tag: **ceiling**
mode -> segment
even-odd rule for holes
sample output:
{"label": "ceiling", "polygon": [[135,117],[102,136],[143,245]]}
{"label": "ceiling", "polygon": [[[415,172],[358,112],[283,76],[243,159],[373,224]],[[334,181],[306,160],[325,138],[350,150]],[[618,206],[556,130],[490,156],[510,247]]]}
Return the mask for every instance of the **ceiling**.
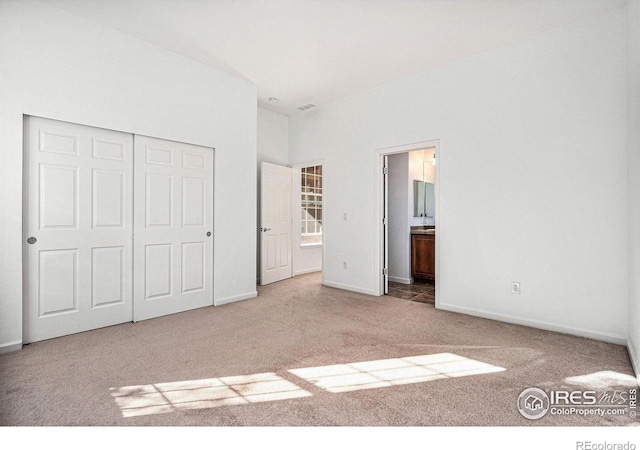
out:
{"label": "ceiling", "polygon": [[[246,78],[257,85],[259,106],[286,115],[301,113],[297,108],[306,104],[322,105],[343,97],[416,73],[449,63],[484,51],[518,41],[593,16],[624,4],[625,0],[40,0],[46,3],[221,70]],[[270,97],[279,98],[278,104],[268,102]]]}

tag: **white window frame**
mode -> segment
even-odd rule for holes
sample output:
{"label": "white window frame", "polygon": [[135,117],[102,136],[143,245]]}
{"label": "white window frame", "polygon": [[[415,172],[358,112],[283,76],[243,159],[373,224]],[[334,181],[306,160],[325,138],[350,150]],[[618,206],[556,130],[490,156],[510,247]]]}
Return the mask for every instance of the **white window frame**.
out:
{"label": "white window frame", "polygon": [[[318,174],[316,173],[311,174],[314,179],[319,182],[319,186],[310,186],[311,192],[305,190],[306,184],[303,183],[303,178],[305,178],[305,170],[318,167],[322,168],[322,164],[311,164],[300,167],[300,212],[302,214],[305,208],[304,203],[304,196],[308,196],[315,197],[315,209],[319,210],[322,218],[323,216],[323,181],[322,183],[323,173]],[[311,220],[300,217],[300,238],[300,248],[310,248],[322,246],[324,235],[323,237],[322,223],[323,219],[318,220],[316,219]],[[303,225],[308,230],[309,223],[314,223],[314,229],[320,224],[320,231],[308,232],[303,232],[302,229]],[[320,236],[320,242],[314,242],[304,243],[303,240],[305,236]],[[314,201],[308,199],[305,201]]]}

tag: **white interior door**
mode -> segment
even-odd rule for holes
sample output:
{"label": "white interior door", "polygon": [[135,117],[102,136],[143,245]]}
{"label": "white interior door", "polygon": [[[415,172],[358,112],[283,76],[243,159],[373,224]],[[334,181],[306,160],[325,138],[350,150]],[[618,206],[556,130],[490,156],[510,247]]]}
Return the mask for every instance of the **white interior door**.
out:
{"label": "white interior door", "polygon": [[260,284],[264,285],[285,279],[293,276],[292,253],[292,217],[291,213],[292,195],[292,179],[293,169],[269,163],[262,162],[261,169],[261,235],[260,243],[261,253],[260,276]]}
{"label": "white interior door", "polygon": [[135,146],[134,278],[134,320],[136,321],[206,306],[213,305],[213,149],[136,135]]}
{"label": "white interior door", "polygon": [[132,155],[133,135],[40,118],[29,117],[25,121],[25,160],[27,191],[25,199],[24,248],[26,280],[25,284],[24,343],[33,342],[125,322],[132,321]]}

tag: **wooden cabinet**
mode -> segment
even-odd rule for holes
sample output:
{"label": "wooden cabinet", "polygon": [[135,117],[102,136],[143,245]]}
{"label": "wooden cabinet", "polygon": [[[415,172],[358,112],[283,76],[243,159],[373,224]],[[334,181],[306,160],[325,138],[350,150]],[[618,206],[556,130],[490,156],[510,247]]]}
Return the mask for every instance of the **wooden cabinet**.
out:
{"label": "wooden cabinet", "polygon": [[435,235],[431,234],[411,234],[411,270],[413,278],[423,278],[435,280]]}

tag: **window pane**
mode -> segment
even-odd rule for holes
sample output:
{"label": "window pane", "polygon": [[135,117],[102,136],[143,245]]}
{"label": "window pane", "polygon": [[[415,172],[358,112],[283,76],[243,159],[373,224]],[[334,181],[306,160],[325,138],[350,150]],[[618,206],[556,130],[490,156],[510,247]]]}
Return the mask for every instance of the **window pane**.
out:
{"label": "window pane", "polygon": [[322,220],[323,216],[322,209],[322,165],[301,168],[301,224],[302,244],[307,244],[322,243]]}

